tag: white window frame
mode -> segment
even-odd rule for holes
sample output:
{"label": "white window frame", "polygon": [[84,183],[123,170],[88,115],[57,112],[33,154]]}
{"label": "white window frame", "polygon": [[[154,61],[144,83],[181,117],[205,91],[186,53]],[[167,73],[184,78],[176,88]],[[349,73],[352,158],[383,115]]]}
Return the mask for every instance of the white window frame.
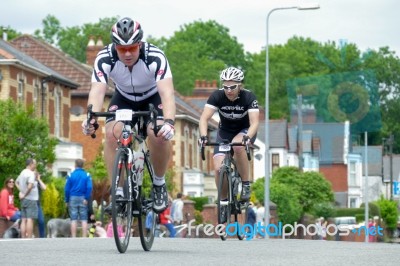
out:
{"label": "white window frame", "polygon": [[349,186],[358,186],[357,169],[357,162],[352,160],[351,159],[348,163],[349,175]]}
{"label": "white window frame", "polygon": [[56,88],[54,92],[54,102],[55,106],[54,111],[54,123],[55,127],[54,130],[54,134],[56,137],[60,137],[61,135],[61,111],[62,99],[61,92],[59,88]]}
{"label": "white window frame", "polygon": [[189,158],[190,154],[189,153],[189,128],[186,126],[185,125],[184,132],[184,137],[183,135],[184,141],[184,167],[188,169],[189,169],[190,166],[189,161],[190,163]]}

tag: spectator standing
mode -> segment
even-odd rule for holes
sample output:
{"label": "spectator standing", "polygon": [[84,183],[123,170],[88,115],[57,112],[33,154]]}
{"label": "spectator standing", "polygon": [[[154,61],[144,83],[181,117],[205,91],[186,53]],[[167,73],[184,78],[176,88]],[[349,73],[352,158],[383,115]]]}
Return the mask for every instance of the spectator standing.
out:
{"label": "spectator standing", "polygon": [[21,214],[19,210],[14,204],[14,190],[15,182],[13,178],[10,177],[5,179],[4,186],[0,193],[0,217],[5,217],[6,219],[14,222],[20,219],[21,219]]}
{"label": "spectator standing", "polygon": [[[264,224],[264,219],[265,211],[264,202],[262,201],[258,203],[260,204],[259,205],[257,209],[256,215],[256,219],[257,225],[259,225],[263,226]],[[259,232],[258,236],[256,237],[260,238],[264,238],[266,232],[263,230],[258,229],[257,232]]]}
{"label": "spectator standing", "polygon": [[71,236],[76,238],[77,232],[77,221],[79,220],[82,225],[82,237],[87,237],[88,225],[88,204],[91,198],[92,188],[92,180],[90,174],[83,169],[84,163],[82,159],[75,160],[75,165],[76,169],[69,175],[68,174],[65,189],[65,202],[68,208],[71,221]]}
{"label": "spectator standing", "polygon": [[40,172],[39,174],[36,170],[35,172],[35,176],[36,180],[40,185],[38,187],[38,192],[39,198],[37,202],[38,208],[38,219],[37,219],[39,235],[40,238],[44,238],[46,237],[45,230],[46,225],[45,224],[45,220],[43,212],[41,205],[41,194],[44,189],[45,191],[47,187],[41,179]]}
{"label": "spectator standing", "polygon": [[36,166],[36,160],[32,158],[26,159],[26,167],[20,174],[17,179],[15,184],[19,190],[19,194],[21,209],[21,238],[32,238],[33,234],[33,230],[34,220],[38,218],[38,206],[39,194],[38,183],[40,183],[40,186],[45,186],[43,182],[36,180],[35,174]]}
{"label": "spectator standing", "polygon": [[171,212],[173,221],[175,225],[178,225],[182,224],[183,218],[183,209],[184,203],[182,199],[182,193],[178,192],[180,193],[177,193],[177,197],[172,203]]}
{"label": "spectator standing", "polygon": [[253,202],[250,202],[248,207],[247,210],[247,224],[251,225],[254,229],[254,225],[256,222],[256,214],[253,208]]}

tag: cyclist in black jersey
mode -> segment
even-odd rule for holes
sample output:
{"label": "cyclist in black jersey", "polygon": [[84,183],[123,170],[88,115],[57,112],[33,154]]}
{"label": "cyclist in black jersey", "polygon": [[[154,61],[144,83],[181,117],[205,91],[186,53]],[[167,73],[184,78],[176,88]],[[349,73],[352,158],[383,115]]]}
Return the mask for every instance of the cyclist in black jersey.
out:
{"label": "cyclist in black jersey", "polygon": [[[257,133],[259,122],[259,112],[257,99],[253,93],[248,90],[244,89],[242,84],[244,77],[244,73],[239,69],[234,67],[230,67],[222,71],[220,78],[222,82],[222,88],[213,92],[208,99],[200,119],[200,134],[199,145],[202,145],[208,141],[207,134],[208,122],[217,110],[220,119],[216,142],[221,142],[224,138],[232,142],[254,143]],[[249,164],[244,146],[234,146],[234,155],[238,170],[242,180],[242,184],[241,201],[248,201],[250,197],[249,168]],[[219,169],[224,158],[224,154],[219,152],[218,147],[215,147],[213,157],[216,182],[218,184]]]}
{"label": "cyclist in black jersey", "polygon": [[[124,17],[114,24],[111,30],[112,43],[104,47],[97,55],[94,66],[91,89],[89,94],[88,103],[93,105],[93,111],[98,113],[102,109],[109,79],[115,84],[115,91],[107,111],[114,111],[118,109],[131,109],[135,111],[147,111],[150,102],[154,105],[158,112],[157,123],[161,128],[156,137],[150,128],[152,125],[148,124],[147,129],[148,145],[151,152],[151,161],[154,167],[155,175],[153,182],[154,204],[153,208],[155,212],[160,213],[168,206],[168,197],[165,182],[165,175],[172,152],[172,146],[170,141],[174,135],[174,120],[176,111],[172,75],[167,58],[161,50],[152,44],[142,41],[143,31],[140,24],[130,18]],[[123,124],[114,122],[114,117],[106,120],[105,130],[106,136],[104,153],[109,175],[111,178],[115,153],[117,146],[114,135],[119,135]],[[82,124],[83,133],[90,136],[95,130],[93,124],[97,123],[92,119],[88,129],[86,119]],[[117,194],[123,196],[122,186],[117,190]]]}

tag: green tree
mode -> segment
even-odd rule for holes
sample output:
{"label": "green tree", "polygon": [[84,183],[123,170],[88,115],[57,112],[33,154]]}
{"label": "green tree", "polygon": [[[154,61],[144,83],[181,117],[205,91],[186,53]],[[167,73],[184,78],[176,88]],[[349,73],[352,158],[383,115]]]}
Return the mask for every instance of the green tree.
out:
{"label": "green tree", "polygon": [[381,199],[377,201],[378,207],[379,205],[381,215],[384,222],[388,231],[392,233],[396,228],[397,226],[398,216],[399,214],[396,201],[388,200],[381,197]]}
{"label": "green tree", "polygon": [[58,39],[58,35],[61,29],[61,25],[59,20],[53,15],[48,14],[45,18],[45,19],[42,20],[43,30],[35,30],[34,35],[36,37],[45,41],[50,44],[57,44]]}
{"label": "green tree", "polygon": [[7,39],[10,40],[11,40],[17,37],[22,35],[22,33],[18,32],[17,31],[13,29],[8,26],[0,25],[0,36],[2,37],[4,32],[5,33],[7,34]]}
{"label": "green tree", "polygon": [[111,40],[110,33],[112,25],[118,20],[118,17],[105,18],[99,19],[99,22],[95,23],[87,23],[82,26],[76,26],[63,28],[61,25],[59,20],[54,16],[49,14],[42,20],[43,30],[38,29],[35,31],[34,36],[43,40],[50,44],[53,44],[58,47],[64,52],[68,54],[82,63],[86,63],[86,50],[81,48],[88,46],[90,36],[94,36],[97,40],[98,38],[102,39],[104,45],[108,44]]}
{"label": "green tree", "polygon": [[[298,193],[294,191],[291,187],[286,184],[273,183],[275,184],[271,184],[270,191],[270,201],[274,202],[277,206],[277,214],[281,222],[285,224],[292,224],[300,219],[302,212],[302,208],[299,202],[299,197]],[[252,190],[257,201],[264,203],[265,178],[258,178],[252,185]]]}
{"label": "green tree", "polygon": [[60,217],[62,216],[65,210],[65,208],[62,195],[64,194],[63,191],[64,190],[60,191],[56,187],[54,182],[48,184],[46,189],[42,194],[42,202],[43,210],[45,217],[53,218]]}
{"label": "green tree", "polygon": [[112,26],[118,19],[118,17],[113,17],[109,18],[104,18],[100,19],[98,23],[87,23],[80,27],[76,26],[70,28],[62,29],[59,34],[59,40],[58,44],[61,50],[75,58],[84,64],[86,61],[86,49],[82,49],[82,47],[87,47],[89,40],[90,36],[94,37],[96,42],[98,38],[101,39],[104,45],[110,44],[111,40],[110,34]]}
{"label": "green tree", "polygon": [[108,178],[107,168],[105,162],[103,152],[103,148],[102,146],[99,150],[98,154],[96,156],[94,161],[88,166],[91,167],[87,170],[91,175],[93,181],[98,181],[107,180]]}
{"label": "green tree", "polygon": [[291,187],[298,195],[299,202],[302,207],[303,213],[311,211],[316,204],[327,202],[332,202],[334,198],[332,189],[330,184],[324,177],[321,173],[315,172],[301,172],[298,168],[292,167],[282,167],[274,171],[272,180],[271,181],[271,186],[276,183],[281,184],[285,184]]}
{"label": "green tree", "polygon": [[15,103],[10,99],[5,101],[0,101],[0,122],[2,129],[0,136],[0,183],[2,184],[5,178],[9,176],[16,178],[25,167],[25,160],[31,157],[36,159],[37,163],[37,169],[42,175],[45,182],[50,174],[46,172],[47,167],[55,161],[55,147],[58,141],[49,135],[49,128],[48,123],[44,119],[35,117],[34,110],[32,106],[26,108],[20,104]]}
{"label": "green tree", "polygon": [[[165,41],[165,45],[161,46],[164,48],[173,72],[175,88],[182,94],[187,95],[191,94],[196,80],[219,80],[219,74],[221,70],[228,66],[234,66],[246,69],[246,64],[243,45],[238,43],[237,38],[229,35],[229,29],[217,23],[216,21],[211,20],[206,22],[198,21],[181,26],[180,30],[175,32],[171,38]],[[159,43],[164,44],[163,40]]]}
{"label": "green tree", "polygon": [[[330,203],[333,201],[333,192],[330,184],[320,173],[314,172],[301,172],[298,168],[292,167],[282,167],[275,170],[273,173],[270,184],[270,200],[276,204],[278,215],[280,220],[286,223],[292,223],[299,220],[302,215],[308,212],[313,213],[320,209],[320,205]],[[256,181],[252,186],[252,190],[258,201],[264,201],[264,177]]]}

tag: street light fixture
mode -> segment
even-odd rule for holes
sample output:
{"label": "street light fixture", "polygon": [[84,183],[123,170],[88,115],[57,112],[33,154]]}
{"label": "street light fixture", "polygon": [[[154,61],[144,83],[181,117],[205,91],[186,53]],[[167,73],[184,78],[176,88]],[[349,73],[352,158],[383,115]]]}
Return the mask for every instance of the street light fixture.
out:
{"label": "street light fixture", "polygon": [[[265,185],[264,183],[265,188],[264,199],[265,213],[264,222],[265,226],[269,226],[270,214],[269,205],[270,197],[269,193],[270,173],[270,167],[269,150],[270,146],[269,141],[269,49],[268,28],[269,18],[272,13],[277,10],[293,9],[302,10],[314,10],[320,8],[319,4],[315,3],[310,3],[308,4],[303,4],[298,6],[284,7],[280,7],[271,9],[268,13],[266,19],[266,48],[265,46],[266,54],[266,79],[265,102]],[[266,231],[265,238],[270,238]]]}

